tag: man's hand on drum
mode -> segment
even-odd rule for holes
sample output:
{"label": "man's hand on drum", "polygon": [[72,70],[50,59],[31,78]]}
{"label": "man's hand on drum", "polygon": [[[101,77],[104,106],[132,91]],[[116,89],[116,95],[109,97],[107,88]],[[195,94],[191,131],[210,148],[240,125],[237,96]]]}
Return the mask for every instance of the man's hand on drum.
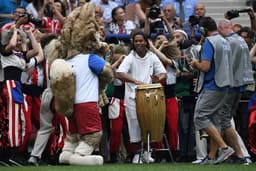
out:
{"label": "man's hand on drum", "polygon": [[151,75],[152,83],[160,83],[165,80],[167,76],[166,73],[161,73],[157,75]]}
{"label": "man's hand on drum", "polygon": [[151,75],[152,83],[159,83],[160,81],[160,77],[157,75]]}
{"label": "man's hand on drum", "polygon": [[135,80],[134,83],[136,85],[141,85],[146,84],[138,80]]}

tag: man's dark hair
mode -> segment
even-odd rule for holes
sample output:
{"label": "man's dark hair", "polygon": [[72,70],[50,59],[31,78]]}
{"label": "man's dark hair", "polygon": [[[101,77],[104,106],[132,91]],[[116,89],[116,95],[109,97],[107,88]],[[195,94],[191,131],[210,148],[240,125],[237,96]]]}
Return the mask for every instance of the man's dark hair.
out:
{"label": "man's dark hair", "polygon": [[112,20],[115,24],[117,21],[115,18],[116,12],[118,9],[122,9],[125,10],[122,6],[118,6],[114,8],[111,13],[112,19]]}
{"label": "man's dark hair", "polygon": [[22,9],[26,12],[27,12],[26,8],[22,6],[18,6],[18,7],[15,8],[17,9],[19,8]]}
{"label": "man's dark hair", "polygon": [[149,49],[149,46],[148,37],[144,32],[140,31],[136,32],[132,35],[132,49],[134,50],[135,49],[134,46],[134,40],[135,36],[139,35],[143,36],[144,39],[147,43],[146,47]]}
{"label": "man's dark hair", "polygon": [[244,26],[246,27],[243,27],[237,32],[240,36],[242,32],[246,32],[248,37],[252,39],[254,39],[255,35],[254,31],[252,31],[250,27]]}
{"label": "man's dark hair", "polygon": [[208,31],[213,32],[211,31],[216,31],[217,29],[217,25],[214,19],[210,17],[203,17],[200,19],[199,26],[202,27]]}

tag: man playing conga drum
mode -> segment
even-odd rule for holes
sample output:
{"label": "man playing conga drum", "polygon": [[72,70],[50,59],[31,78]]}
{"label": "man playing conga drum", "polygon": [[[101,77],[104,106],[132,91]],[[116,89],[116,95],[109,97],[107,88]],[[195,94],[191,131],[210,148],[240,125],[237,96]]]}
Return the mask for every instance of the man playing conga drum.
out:
{"label": "man playing conga drum", "polygon": [[[136,153],[139,148],[139,143],[141,140],[141,132],[137,117],[136,108],[135,96],[136,96],[135,90],[138,85],[147,84],[152,84],[152,82],[159,82],[166,79],[166,71],[164,67],[161,62],[155,54],[148,50],[149,48],[149,44],[147,38],[145,34],[141,32],[135,32],[132,37],[132,49],[133,49],[130,53],[124,60],[118,69],[116,76],[121,79],[125,81],[125,103],[128,126],[130,138],[130,142],[133,143],[136,150],[135,153]],[[144,163],[140,159],[139,154],[135,154],[133,158],[132,163]],[[154,161],[152,157],[146,158],[147,154],[142,157],[146,160]]]}

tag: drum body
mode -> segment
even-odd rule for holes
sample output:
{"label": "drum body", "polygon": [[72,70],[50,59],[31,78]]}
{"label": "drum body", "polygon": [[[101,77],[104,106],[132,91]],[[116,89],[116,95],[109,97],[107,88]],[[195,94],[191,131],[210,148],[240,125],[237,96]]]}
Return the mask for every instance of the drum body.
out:
{"label": "drum body", "polygon": [[164,131],[165,119],[166,109],[164,93],[163,87],[159,84],[148,84],[146,85],[139,85],[136,89],[136,109],[138,121],[141,129],[142,140],[143,142],[147,142],[147,136],[149,132],[150,138],[150,142],[158,142],[162,140],[163,132]]}

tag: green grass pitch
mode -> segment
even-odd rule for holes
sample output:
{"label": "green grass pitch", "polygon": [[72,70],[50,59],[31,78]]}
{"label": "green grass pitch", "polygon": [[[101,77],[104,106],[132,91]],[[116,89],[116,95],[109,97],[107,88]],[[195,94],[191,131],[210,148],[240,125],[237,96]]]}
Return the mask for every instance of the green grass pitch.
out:
{"label": "green grass pitch", "polygon": [[224,164],[216,165],[197,165],[186,163],[163,163],[159,164],[105,164],[101,166],[42,166],[36,167],[32,166],[12,167],[0,167],[0,171],[256,171],[256,163],[250,164],[249,166],[239,165]]}

